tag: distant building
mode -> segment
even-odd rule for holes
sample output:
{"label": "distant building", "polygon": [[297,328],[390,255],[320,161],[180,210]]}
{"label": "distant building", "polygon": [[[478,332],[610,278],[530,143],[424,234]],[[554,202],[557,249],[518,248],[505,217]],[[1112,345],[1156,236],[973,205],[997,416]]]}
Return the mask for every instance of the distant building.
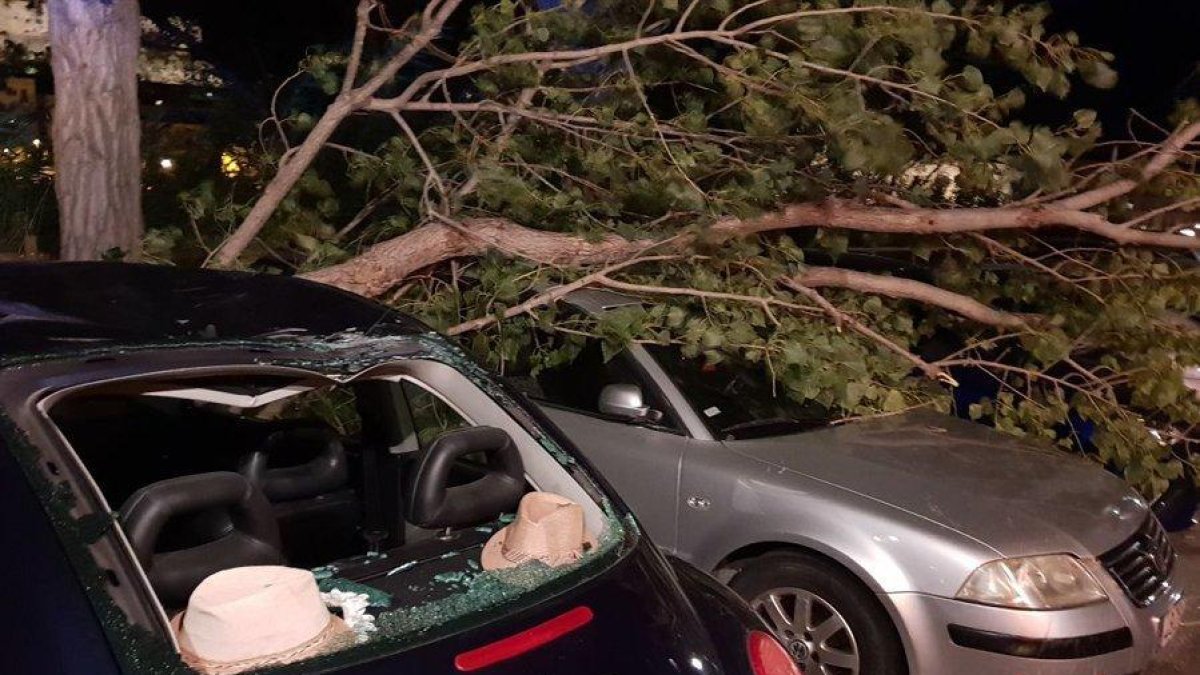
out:
{"label": "distant building", "polygon": [[3,89],[0,89],[0,109],[23,114],[31,114],[37,110],[37,86],[36,81],[33,77],[8,76],[3,79]]}
{"label": "distant building", "polygon": [[[165,27],[143,17],[141,60],[139,67],[139,76],[143,81],[158,84],[200,86],[218,88],[223,84],[212,65],[194,58],[190,51],[203,40],[200,29],[177,18],[169,19]],[[0,2],[0,43],[4,43],[8,51],[19,50],[22,57],[31,61],[44,61],[49,44],[48,25],[44,4],[34,8],[21,1]]]}
{"label": "distant building", "polygon": [[[142,119],[156,138],[203,132],[214,97],[226,86],[212,65],[194,57],[192,51],[203,39],[200,29],[177,18],[168,19],[163,26],[143,17],[139,70]],[[19,149],[41,148],[48,137],[48,119],[53,106],[53,83],[47,52],[49,45],[48,24],[44,6],[32,7],[20,0],[0,1],[0,122],[0,161],[12,161]]]}

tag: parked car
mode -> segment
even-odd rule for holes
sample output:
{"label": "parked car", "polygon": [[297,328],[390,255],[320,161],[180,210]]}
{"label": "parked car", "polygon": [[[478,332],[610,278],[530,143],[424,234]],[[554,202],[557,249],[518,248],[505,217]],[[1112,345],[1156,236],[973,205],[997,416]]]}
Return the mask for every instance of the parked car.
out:
{"label": "parked car", "polygon": [[[793,675],[796,667],[759,619],[731,592],[677,558],[668,561],[554,426],[440,336],[408,317],[334,289],[292,279],[107,263],[0,265],[0,549],[0,602],[10,614],[3,642],[6,673],[190,673],[181,659],[174,620],[200,582],[229,569],[266,564],[310,568],[322,591],[362,598],[354,619],[342,612],[357,639],[329,653],[287,664],[286,673],[619,673]],[[586,540],[595,542],[579,561],[552,568],[538,563],[493,572],[480,568],[480,550],[528,490],[550,491],[582,509]]]}
{"label": "parked car", "polygon": [[[925,411],[832,425],[829,412],[804,406],[773,392],[769,378],[755,369],[687,359],[672,347],[636,345],[607,360],[599,340],[588,340],[571,363],[512,378],[582,449],[631,506],[654,540],[666,549],[730,584],[770,624],[806,672],[832,675],[1074,673],[1133,673],[1143,668],[1178,627],[1182,608],[1173,550],[1145,501],[1117,478],[1085,460],[1029,446],[987,427]],[[637,299],[601,290],[582,290],[567,297],[579,311],[599,315],[641,302]]]}
{"label": "parked car", "polygon": [[[1167,427],[1150,432],[1163,447],[1176,457],[1184,460],[1181,474],[1169,482],[1167,488],[1151,503],[1151,509],[1162,526],[1169,532],[1182,531],[1193,527],[1200,502],[1200,490],[1196,483],[1196,473],[1191,461],[1186,461],[1194,455],[1193,442],[1186,439],[1191,435],[1186,426],[1173,430]],[[1001,390],[1001,384],[994,375],[981,368],[966,366],[950,368],[950,374],[959,383],[953,392],[954,408],[960,417],[969,420],[971,405],[986,399],[994,399]],[[1061,423],[1055,427],[1058,438],[1067,439],[1078,452],[1098,458],[1099,452],[1093,440],[1097,431],[1096,424],[1071,409]],[[1198,371],[1190,368],[1184,371],[1184,385],[1193,389],[1200,384],[1188,375]],[[1104,467],[1119,477],[1123,473],[1116,465],[1110,462]],[[1010,348],[1003,351],[1009,359],[1021,353],[1019,348]],[[1129,394],[1117,386],[1115,394],[1122,399]],[[990,419],[984,418],[979,422],[990,423]]]}

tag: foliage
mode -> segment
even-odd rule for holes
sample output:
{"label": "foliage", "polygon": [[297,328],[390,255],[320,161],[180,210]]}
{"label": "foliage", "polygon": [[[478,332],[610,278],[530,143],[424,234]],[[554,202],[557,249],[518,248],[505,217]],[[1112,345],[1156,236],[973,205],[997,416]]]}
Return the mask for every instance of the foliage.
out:
{"label": "foliage", "polygon": [[[1048,34],[1046,6],[963,0],[701,2],[598,0],[538,12],[533,2],[502,0],[471,7],[468,29],[437,44],[430,62],[408,61],[360,110],[382,114],[343,125],[326,154],[308,167],[287,192],[244,261],[303,257],[302,271],[348,260],[372,244],[433,227],[455,228],[469,239],[476,219],[491,218],[593,244],[614,237],[651,243],[636,252],[651,259],[587,279],[648,298],[650,303],[591,321],[569,316],[552,301],[519,308],[526,299],[598,271],[597,263],[562,264],[495,241],[393,281],[392,301],[443,328],[461,331],[473,351],[501,371],[519,359],[545,365],[574,357],[581,335],[601,335],[615,347],[634,340],[681,344],[686,355],[767,368],[786,394],[855,415],[892,413],[923,404],[949,409],[953,393],[943,383],[983,372],[985,399],[958,402],[1004,431],[1094,453],[1150,494],[1181,473],[1180,445],[1161,444],[1151,426],[1183,444],[1200,418],[1200,406],[1180,378],[1181,367],[1200,363],[1193,316],[1200,312],[1199,276],[1193,257],[1170,246],[1132,248],[1078,227],[1042,228],[1035,218],[1099,187],[1137,183],[1118,197],[1081,206],[1094,221],[1140,231],[1175,232],[1200,199],[1200,181],[1186,147],[1169,169],[1146,171],[1157,150],[1104,140],[1093,111],[1080,110],[1067,120],[1041,121],[1024,111],[1028,101],[1116,83],[1110,55],[1081,45],[1074,33]],[[432,19],[437,2],[402,27],[367,35],[362,73],[345,54],[316,54],[305,63],[308,75],[339,102],[351,88],[386,70]],[[998,311],[1006,321],[982,324],[932,296],[804,285],[805,273],[831,267],[867,272],[884,282],[907,278]],[[893,228],[799,222],[791,231],[747,225],[790,205],[821,204],[832,213],[848,203],[886,211]],[[936,232],[903,219],[913,209],[942,209],[954,216],[986,207],[1026,214],[1027,222]],[[299,114],[282,122],[282,144],[269,143],[265,155],[284,173],[318,119]],[[196,213],[231,226],[249,207],[232,204]],[[535,325],[562,338],[536,338]]]}
{"label": "foliage", "polygon": [[[19,252],[26,249],[30,240],[48,239],[52,233],[50,225],[54,220],[56,207],[53,192],[52,178],[46,171],[48,164],[44,155],[37,147],[5,147],[0,152],[0,230],[0,252]],[[43,244],[39,243],[37,249],[42,250]]]}

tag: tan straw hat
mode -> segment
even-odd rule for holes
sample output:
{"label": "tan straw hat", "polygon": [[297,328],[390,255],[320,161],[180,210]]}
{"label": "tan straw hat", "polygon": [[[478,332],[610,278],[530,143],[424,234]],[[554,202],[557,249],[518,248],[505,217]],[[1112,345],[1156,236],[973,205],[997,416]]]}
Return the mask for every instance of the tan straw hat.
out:
{"label": "tan straw hat", "polygon": [[315,579],[310,571],[280,566],[250,566],[223,570],[207,577],[190,596],[186,611],[175,617],[172,622],[185,664],[203,673],[225,675],[302,660],[353,645],[356,637],[342,620],[329,612],[321,598]]}
{"label": "tan straw hat", "polygon": [[483,548],[481,564],[485,570],[509,568],[529,561],[538,560],[551,567],[577,562],[586,550],[595,547],[596,541],[585,529],[583,511],[580,505],[562,496],[546,492],[530,492],[522,498],[514,521],[491,537]]}

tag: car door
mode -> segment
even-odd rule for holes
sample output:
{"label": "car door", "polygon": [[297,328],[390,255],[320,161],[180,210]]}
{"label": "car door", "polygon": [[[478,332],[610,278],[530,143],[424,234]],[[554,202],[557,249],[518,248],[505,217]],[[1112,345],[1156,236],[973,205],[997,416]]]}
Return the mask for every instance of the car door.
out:
{"label": "car door", "polygon": [[[534,375],[509,373],[507,379],[526,393],[581,450],[612,485],[631,508],[656,544],[669,551],[675,551],[679,471],[688,440],[676,418],[667,407],[658,388],[626,352],[606,359],[600,339],[588,339],[575,359],[566,364],[540,370]],[[599,409],[600,391],[612,384],[636,385],[640,388],[646,405],[664,414],[658,422],[636,422],[604,414]]]}
{"label": "car door", "polygon": [[818,404],[797,404],[778,392],[761,368],[746,364],[711,363],[703,358],[686,358],[677,346],[648,345],[641,349],[645,370],[652,373],[664,398],[672,403],[678,417],[685,421],[692,438],[682,459],[678,485],[678,510],[675,545],[678,557],[709,570],[740,538],[771,501],[765,489],[772,484],[779,469],[731,450],[725,442],[790,433],[826,426],[830,412]]}

